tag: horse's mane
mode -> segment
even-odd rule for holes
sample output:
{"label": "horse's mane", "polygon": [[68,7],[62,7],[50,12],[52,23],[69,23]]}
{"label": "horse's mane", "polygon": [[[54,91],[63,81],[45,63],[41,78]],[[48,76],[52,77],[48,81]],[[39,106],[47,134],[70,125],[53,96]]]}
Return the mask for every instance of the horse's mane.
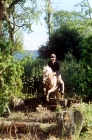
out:
{"label": "horse's mane", "polygon": [[53,73],[51,68],[47,65],[48,66],[44,66],[43,68],[43,72],[49,71],[48,72],[50,77],[51,76],[52,76]]}
{"label": "horse's mane", "polygon": [[48,65],[43,67],[43,72],[44,72],[48,71],[50,75],[52,72],[52,70]]}

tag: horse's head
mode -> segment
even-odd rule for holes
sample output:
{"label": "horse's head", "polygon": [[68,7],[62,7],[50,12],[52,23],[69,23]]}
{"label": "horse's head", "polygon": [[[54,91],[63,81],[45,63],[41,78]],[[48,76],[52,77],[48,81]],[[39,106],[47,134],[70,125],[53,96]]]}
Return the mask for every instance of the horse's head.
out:
{"label": "horse's head", "polygon": [[43,84],[47,83],[46,82],[46,79],[47,81],[52,73],[52,69],[48,66],[44,66],[43,69]]}

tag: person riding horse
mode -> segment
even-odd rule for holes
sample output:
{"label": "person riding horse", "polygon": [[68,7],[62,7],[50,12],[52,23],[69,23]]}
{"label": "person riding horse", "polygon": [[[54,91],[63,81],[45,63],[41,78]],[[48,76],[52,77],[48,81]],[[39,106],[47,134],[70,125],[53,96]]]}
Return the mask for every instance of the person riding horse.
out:
{"label": "person riding horse", "polygon": [[60,62],[56,60],[56,55],[55,54],[51,54],[51,59],[48,63],[48,65],[52,70],[53,71],[55,76],[57,76],[58,82],[58,83],[60,90],[61,94],[64,94],[64,83],[61,77],[60,68]]}

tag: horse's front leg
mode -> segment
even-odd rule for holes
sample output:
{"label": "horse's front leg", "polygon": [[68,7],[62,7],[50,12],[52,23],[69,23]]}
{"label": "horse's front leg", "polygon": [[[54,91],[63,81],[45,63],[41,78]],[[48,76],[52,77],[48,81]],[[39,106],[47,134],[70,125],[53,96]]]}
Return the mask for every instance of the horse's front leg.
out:
{"label": "horse's front leg", "polygon": [[47,93],[46,100],[49,101],[49,96],[50,92],[48,91]]}
{"label": "horse's front leg", "polygon": [[57,91],[57,87],[55,87],[51,88],[50,90],[48,90],[46,98],[47,101],[49,101],[49,95],[50,93],[55,91],[56,89]]}

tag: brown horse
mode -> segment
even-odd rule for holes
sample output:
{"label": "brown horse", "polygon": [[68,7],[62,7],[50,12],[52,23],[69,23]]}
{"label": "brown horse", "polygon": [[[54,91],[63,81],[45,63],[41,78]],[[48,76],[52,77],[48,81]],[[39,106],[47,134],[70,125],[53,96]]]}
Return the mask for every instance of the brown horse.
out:
{"label": "brown horse", "polygon": [[57,92],[59,91],[59,87],[58,83],[57,76],[55,76],[54,72],[52,70],[49,66],[44,66],[43,69],[43,84],[45,85],[44,92],[44,93],[46,96],[47,101],[49,101],[49,94],[52,93],[53,93],[53,94],[54,99],[56,95],[57,97]]}

